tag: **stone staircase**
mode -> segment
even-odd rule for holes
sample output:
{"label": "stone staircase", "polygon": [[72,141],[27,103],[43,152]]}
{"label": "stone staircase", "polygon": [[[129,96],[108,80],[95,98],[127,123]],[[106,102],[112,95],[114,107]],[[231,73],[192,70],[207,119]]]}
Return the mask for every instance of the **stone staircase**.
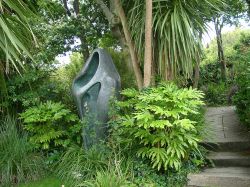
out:
{"label": "stone staircase", "polygon": [[211,151],[208,157],[214,164],[214,168],[207,168],[199,173],[195,174],[188,174],[188,182],[187,186],[200,187],[250,187],[250,135],[249,130],[240,124],[233,107],[213,107],[207,109],[206,115],[206,119],[208,127],[208,131],[211,131],[212,136],[207,136],[204,145],[207,149]]}

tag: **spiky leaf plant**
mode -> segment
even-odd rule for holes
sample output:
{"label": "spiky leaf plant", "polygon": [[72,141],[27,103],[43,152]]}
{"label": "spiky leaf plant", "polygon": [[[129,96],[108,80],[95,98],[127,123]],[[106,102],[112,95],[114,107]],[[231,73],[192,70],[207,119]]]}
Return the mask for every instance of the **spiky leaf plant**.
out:
{"label": "spiky leaf plant", "polygon": [[[193,64],[202,53],[202,47],[199,33],[204,33],[207,29],[206,21],[208,20],[219,11],[219,7],[224,5],[223,1],[219,0],[206,0],[202,1],[196,0],[153,0],[153,31],[152,35],[153,41],[153,60],[155,64],[156,71],[163,79],[167,79],[179,74],[189,78],[192,77]],[[130,0],[128,4],[125,0],[124,5],[128,12],[129,12],[128,17],[130,29],[141,61],[142,62],[144,52],[145,18],[145,0]]]}
{"label": "spiky leaf plant", "polygon": [[34,152],[33,148],[29,142],[28,143],[27,135],[22,133],[18,128],[14,118],[10,117],[6,117],[6,119],[2,121],[0,129],[0,186],[11,186],[11,185],[32,180],[35,180],[43,176],[45,170],[45,166],[43,160],[43,156],[39,153]]}

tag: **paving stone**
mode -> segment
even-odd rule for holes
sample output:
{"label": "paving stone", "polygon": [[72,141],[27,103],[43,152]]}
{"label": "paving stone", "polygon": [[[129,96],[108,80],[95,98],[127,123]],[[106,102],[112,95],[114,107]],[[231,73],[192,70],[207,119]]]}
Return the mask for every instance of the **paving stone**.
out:
{"label": "paving stone", "polygon": [[208,157],[215,165],[216,166],[229,166],[231,167],[235,166],[250,167],[250,151],[247,151],[243,152],[211,152]]}
{"label": "paving stone", "polygon": [[190,187],[206,186],[207,187],[250,187],[250,133],[248,129],[242,125],[240,123],[235,112],[235,107],[231,106],[232,107],[212,107],[208,108],[205,115],[206,119],[206,132],[208,132],[204,138],[203,146],[210,150],[217,151],[210,153],[209,157],[214,163],[216,167],[206,169],[200,173],[196,174],[189,174],[188,177],[189,180],[187,185]]}
{"label": "paving stone", "polygon": [[204,137],[206,143],[207,142],[212,142],[216,143],[225,142],[249,142],[250,140],[250,133],[248,129],[242,125],[240,123],[235,112],[235,107],[231,106],[229,107],[212,107],[207,109],[206,114],[206,121],[207,129],[212,132],[210,132],[210,136]]}
{"label": "paving stone", "polygon": [[209,187],[249,187],[250,185],[250,168],[238,167],[226,167],[222,168],[213,168],[207,169],[202,172],[201,173],[188,175],[188,186]]}

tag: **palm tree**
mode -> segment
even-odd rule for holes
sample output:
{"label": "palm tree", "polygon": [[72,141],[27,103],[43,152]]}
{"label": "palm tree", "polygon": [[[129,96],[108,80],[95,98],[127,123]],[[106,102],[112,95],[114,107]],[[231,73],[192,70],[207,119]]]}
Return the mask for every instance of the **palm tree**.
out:
{"label": "palm tree", "polygon": [[[202,50],[201,41],[199,37],[199,31],[205,32],[207,28],[204,17],[205,18],[217,11],[219,6],[223,2],[219,0],[205,0],[201,2],[198,0],[188,0],[190,1],[182,0],[153,0],[153,39],[152,43],[153,53],[153,61],[155,64],[158,75],[163,79],[168,80],[172,80],[176,75],[180,74],[187,78],[191,78],[193,74],[193,67],[194,63],[201,54]],[[135,42],[140,62],[143,61],[144,48],[145,44],[143,39],[145,34],[144,27],[145,29],[145,5],[144,0],[131,0],[126,4],[133,3],[133,7],[129,12],[128,17],[130,29],[132,33],[132,37]]]}
{"label": "palm tree", "polygon": [[152,0],[144,0],[146,1],[146,5],[145,28],[145,40],[144,65],[144,87],[146,87],[150,86],[151,81],[152,67]]}
{"label": "palm tree", "polygon": [[19,67],[23,67],[21,60],[20,55],[23,54],[31,58],[28,48],[32,46],[35,41],[35,38],[32,32],[28,23],[28,18],[34,15],[27,5],[21,0],[0,0],[0,59],[0,99],[4,97],[7,93],[7,90],[5,82],[5,73],[8,72],[11,66],[15,68],[15,70],[19,71]]}
{"label": "palm tree", "polygon": [[140,69],[138,60],[138,56],[135,50],[135,45],[132,39],[128,24],[127,19],[125,15],[125,13],[120,0],[113,0],[115,9],[116,9],[117,13],[118,14],[122,24],[123,30],[125,37],[129,50],[131,58],[133,68],[135,76],[137,81],[137,85],[139,89],[142,89],[143,85],[143,79],[142,74]]}
{"label": "palm tree", "polygon": [[32,57],[28,50],[31,45],[31,43],[35,41],[35,38],[30,27],[28,23],[28,18],[34,15],[27,5],[23,1],[19,0],[0,0],[0,49],[1,54],[5,54],[5,63],[11,62],[11,63],[18,71],[18,65],[22,67],[22,63],[20,61],[20,54],[25,54],[30,57]]}

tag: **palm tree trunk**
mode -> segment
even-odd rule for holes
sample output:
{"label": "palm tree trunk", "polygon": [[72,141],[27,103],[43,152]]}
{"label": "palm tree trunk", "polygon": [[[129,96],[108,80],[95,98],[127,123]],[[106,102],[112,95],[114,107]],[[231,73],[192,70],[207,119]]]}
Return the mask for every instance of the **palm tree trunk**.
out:
{"label": "palm tree trunk", "polygon": [[173,81],[174,79],[174,72],[172,68],[172,66],[170,62],[170,58],[169,53],[164,52],[163,54],[165,55],[163,55],[164,63],[165,67],[164,65],[165,77],[165,81]]}
{"label": "palm tree trunk", "polygon": [[122,6],[120,0],[114,0],[114,5],[116,10],[118,14],[122,24],[123,30],[126,40],[127,44],[129,48],[131,58],[134,72],[135,74],[136,79],[138,88],[141,89],[142,89],[143,85],[143,80],[142,75],[139,64],[138,59],[137,53],[136,53],[134,44],[132,40],[131,34],[130,34],[128,25],[126,17]]}
{"label": "palm tree trunk", "polygon": [[152,0],[146,0],[146,10],[145,27],[145,41],[144,66],[144,87],[146,87],[150,86],[151,81],[152,69]]}

